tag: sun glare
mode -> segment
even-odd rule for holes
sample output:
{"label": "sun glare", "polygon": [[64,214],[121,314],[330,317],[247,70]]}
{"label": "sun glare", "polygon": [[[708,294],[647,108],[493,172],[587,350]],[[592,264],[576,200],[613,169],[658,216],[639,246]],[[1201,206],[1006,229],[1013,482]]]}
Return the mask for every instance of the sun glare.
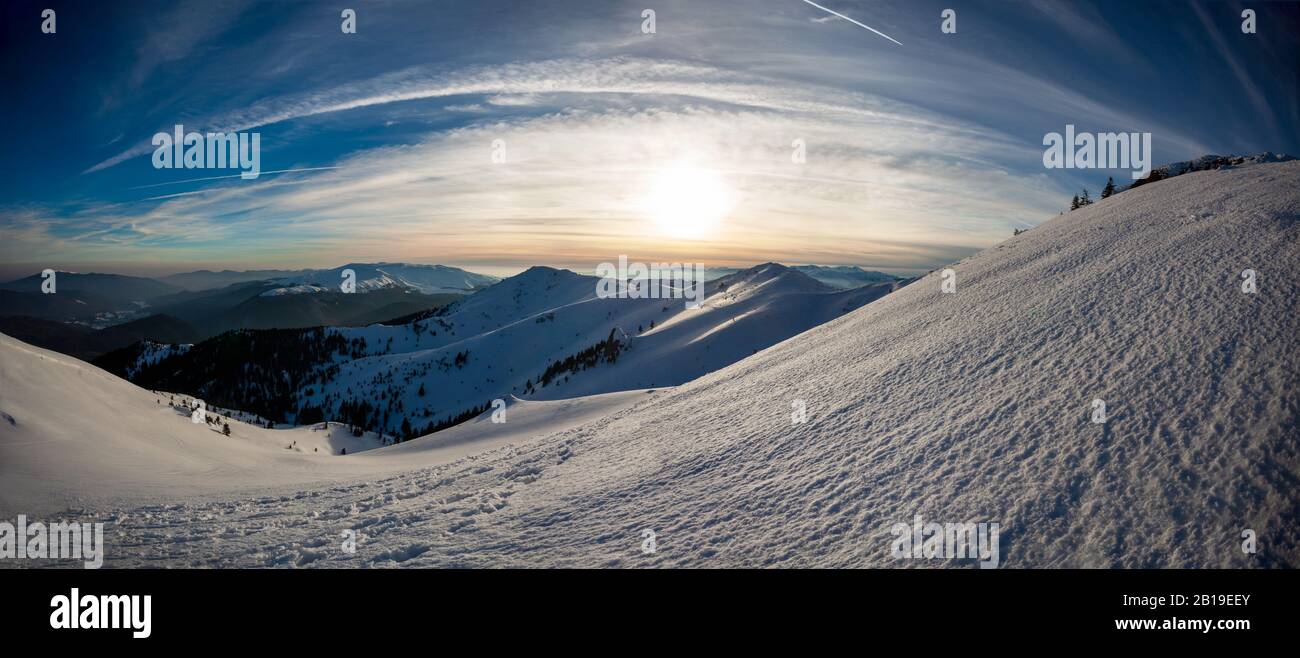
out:
{"label": "sun glare", "polygon": [[648,213],[664,236],[678,238],[699,238],[711,234],[731,208],[733,201],[733,194],[721,175],[713,170],[688,166],[679,166],[660,171],[653,178],[646,205]]}

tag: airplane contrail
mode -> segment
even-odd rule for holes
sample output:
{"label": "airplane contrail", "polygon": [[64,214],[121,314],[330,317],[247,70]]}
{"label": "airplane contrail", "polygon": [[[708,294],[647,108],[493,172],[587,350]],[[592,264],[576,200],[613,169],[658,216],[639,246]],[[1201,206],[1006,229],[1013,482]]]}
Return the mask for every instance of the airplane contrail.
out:
{"label": "airplane contrail", "polygon": [[806,3],[828,13],[841,18],[870,31],[891,41],[901,46],[900,42],[879,31],[849,17],[807,0],[802,0]]}

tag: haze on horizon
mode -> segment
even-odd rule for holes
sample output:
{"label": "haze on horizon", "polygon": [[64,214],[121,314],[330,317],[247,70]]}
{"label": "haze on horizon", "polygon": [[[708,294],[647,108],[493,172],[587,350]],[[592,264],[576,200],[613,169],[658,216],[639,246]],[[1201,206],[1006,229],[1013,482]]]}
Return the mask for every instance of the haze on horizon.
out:
{"label": "haze on horizon", "polygon": [[[224,0],[60,8],[57,35],[39,33],[40,5],[8,2],[2,29],[11,97],[0,110],[11,129],[0,188],[0,255],[6,279],[48,268],[153,275],[195,270],[324,268],[365,261],[439,263],[502,276],[539,263],[585,272],[624,253],[633,259],[745,266],[763,262],[847,264],[899,274],[921,273],[971,254],[1058,214],[1081,186],[1097,192],[1109,174],[1124,182],[1128,171],[1047,170],[1042,167],[1042,136],[1074,123],[1081,131],[1151,131],[1156,164],[1213,153],[1300,152],[1295,78],[1277,74],[1298,59],[1295,6],[1260,4],[1258,34],[1241,34],[1239,3],[961,3],[955,35],[940,34],[942,3],[840,1],[826,5],[896,38],[901,46],[796,0],[698,2],[414,3],[357,6],[357,34],[342,34],[338,6]],[[154,169],[150,137],[178,124],[197,131],[242,130],[261,133],[261,178],[241,181],[234,170]],[[642,34],[644,6],[656,9],[655,34]],[[795,139],[806,144],[806,163],[791,161]],[[504,145],[505,162],[492,161],[496,143]]]}

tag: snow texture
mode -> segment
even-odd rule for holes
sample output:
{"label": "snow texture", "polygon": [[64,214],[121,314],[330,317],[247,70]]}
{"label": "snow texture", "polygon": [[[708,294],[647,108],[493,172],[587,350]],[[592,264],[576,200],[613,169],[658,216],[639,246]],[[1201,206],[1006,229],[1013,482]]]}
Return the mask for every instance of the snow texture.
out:
{"label": "snow texture", "polygon": [[[154,402],[155,396],[72,359],[0,338],[0,408],[11,421],[0,423],[0,516],[42,513],[105,521],[109,567],[782,566],[860,567],[971,566],[971,560],[907,560],[892,557],[890,527],[919,515],[936,522],[998,522],[1003,567],[1300,567],[1300,442],[1297,435],[1297,266],[1300,262],[1300,161],[1195,172],[1142,186],[1064,215],[950,266],[956,275],[956,293],[941,293],[941,270],[837,319],[678,387],[549,402],[512,402],[502,425],[483,417],[443,433],[353,456],[317,456],[284,450],[268,437],[285,432],[242,426],[228,439]],[[1245,528],[1258,534],[1258,554],[1239,549]],[[656,532],[657,551],[642,553],[643,530]],[[1091,422],[1096,398],[1106,401],[1106,423]],[[1256,272],[1257,293],[1244,293],[1241,274]],[[807,422],[792,423],[794,401],[806,403]],[[344,531],[357,533],[355,552],[346,550]]]}
{"label": "snow texture", "polygon": [[[597,278],[539,266],[453,304],[434,317],[409,324],[330,329],[348,340],[365,339],[367,354],[359,358],[336,354],[337,373],[321,368],[318,376],[299,389],[295,407],[304,404],[324,408],[324,418],[339,419],[342,401],[385,401],[401,410],[417,428],[499,398],[554,399],[681,384],[718,369],[875,300],[898,287],[893,281],[839,291],[782,265],[768,263],[708,283],[702,309],[687,309],[683,299],[639,299],[597,298]],[[615,363],[602,362],[587,369],[569,368],[544,384],[541,377],[550,365],[608,339],[612,334],[621,338],[621,351]],[[404,414],[392,413],[385,431],[396,432]]]}

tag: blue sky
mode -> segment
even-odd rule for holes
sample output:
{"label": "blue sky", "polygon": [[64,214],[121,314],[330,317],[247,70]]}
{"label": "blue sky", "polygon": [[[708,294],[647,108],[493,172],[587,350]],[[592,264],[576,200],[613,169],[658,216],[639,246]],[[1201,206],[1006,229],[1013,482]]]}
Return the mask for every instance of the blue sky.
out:
{"label": "blue sky", "polygon": [[[820,4],[887,33],[900,46],[798,0],[679,2],[260,2],[207,0],[195,2],[8,2],[3,9],[6,148],[0,151],[0,276],[52,267],[154,275],[197,268],[320,268],[361,260],[440,262],[501,275],[542,263],[587,271],[618,256],[739,266],[769,260],[857,265],[905,274],[933,269],[1055,216],[1081,185],[1097,191],[1113,171],[1047,170],[1042,166],[1043,136],[1073,123],[1081,132],[1150,131],[1156,164],[1212,153],[1300,152],[1297,75],[1299,21],[1295,3],[1112,3],[823,0]],[[193,180],[237,171],[154,169],[149,138],[180,123],[192,129],[260,132],[262,171],[301,170],[254,179]],[[57,10],[57,33],[40,33],[40,12],[47,6]],[[344,6],[357,10],[357,34],[339,30]],[[1241,33],[1241,10],[1257,11],[1258,33]],[[939,32],[944,8],[957,11],[957,34]],[[656,33],[642,34],[642,9],[656,10]],[[806,143],[806,163],[790,161],[795,139]],[[505,162],[490,160],[495,141],[505,144]]]}

